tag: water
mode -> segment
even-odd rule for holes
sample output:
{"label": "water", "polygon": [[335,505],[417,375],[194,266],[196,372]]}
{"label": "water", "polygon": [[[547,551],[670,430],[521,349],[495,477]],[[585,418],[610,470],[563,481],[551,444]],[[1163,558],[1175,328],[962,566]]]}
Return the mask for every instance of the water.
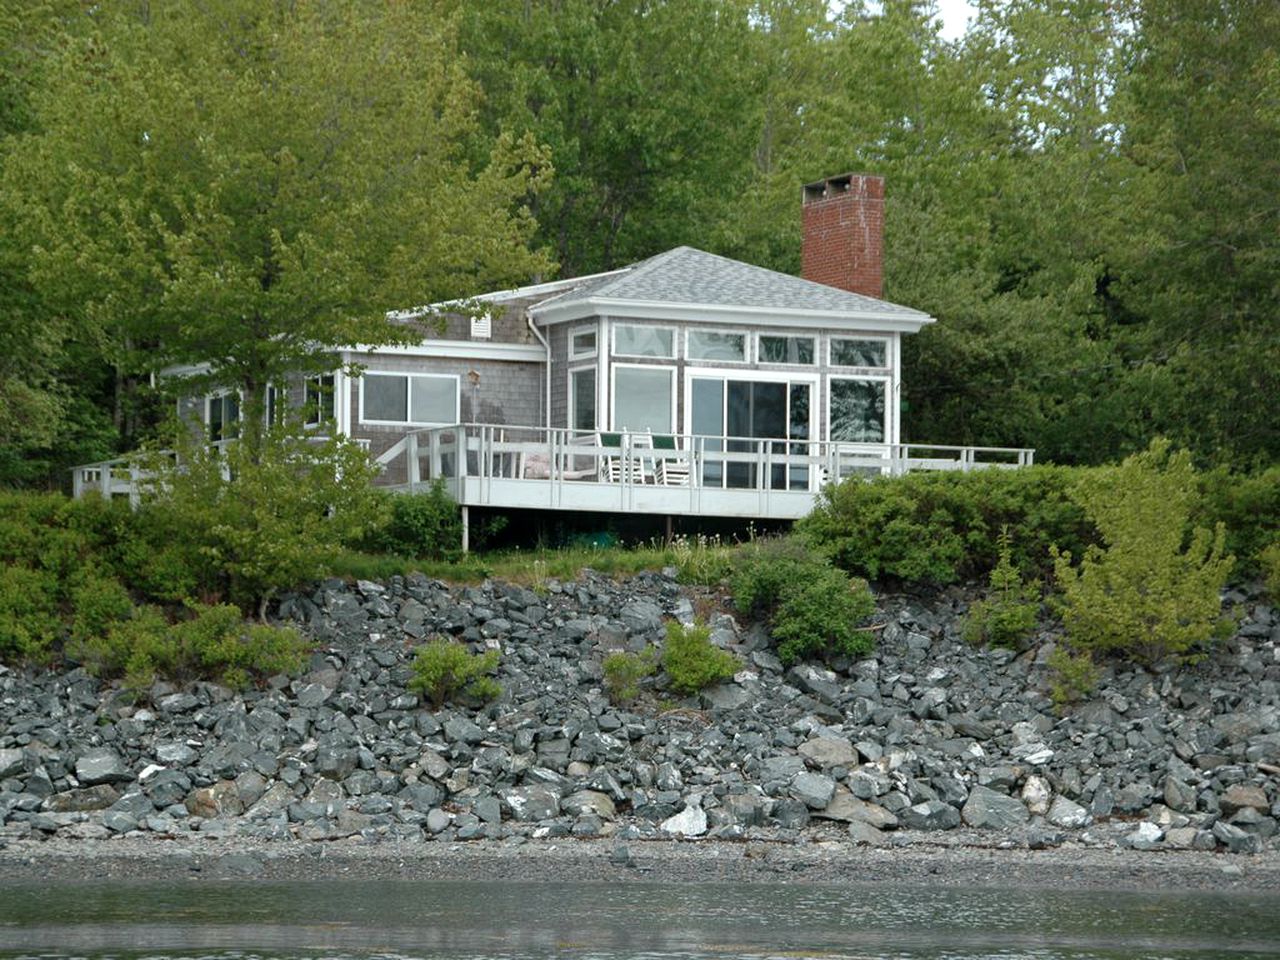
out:
{"label": "water", "polygon": [[707,958],[822,958],[826,960],[1086,960],[1203,960],[1220,957],[1280,957],[1280,896],[1190,893],[1059,892],[878,886],[695,884],[585,884],[350,882],[282,883],[200,883],[164,885],[140,883],[0,886],[0,958],[208,958],[212,960],[359,960],[389,958],[518,960],[559,956],[581,960],[703,960]]}

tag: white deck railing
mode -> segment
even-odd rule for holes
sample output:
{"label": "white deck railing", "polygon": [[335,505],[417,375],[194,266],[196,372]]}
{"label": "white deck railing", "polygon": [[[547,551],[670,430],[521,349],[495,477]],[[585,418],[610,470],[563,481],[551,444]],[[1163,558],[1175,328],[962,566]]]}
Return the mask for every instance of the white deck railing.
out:
{"label": "white deck railing", "polygon": [[1033,449],[912,444],[887,444],[573,431],[565,429],[478,424],[461,424],[410,433],[377,457],[389,486],[413,491],[440,479],[461,505],[786,518],[801,517],[811,509],[818,490],[832,480],[900,474],[916,470],[968,471],[992,468],[1013,469],[1033,464]]}
{"label": "white deck railing", "polygon": [[[833,480],[901,474],[916,470],[966,471],[1031,466],[1035,456],[1031,449],[914,444],[889,444],[572,431],[566,429],[477,424],[462,424],[407,433],[374,459],[384,469],[379,484],[400,491],[417,491],[439,480],[462,506],[794,519],[809,513],[821,488]],[[149,477],[136,459],[120,458],[73,468],[73,495],[79,497],[94,489],[106,497],[127,496],[135,503]]]}

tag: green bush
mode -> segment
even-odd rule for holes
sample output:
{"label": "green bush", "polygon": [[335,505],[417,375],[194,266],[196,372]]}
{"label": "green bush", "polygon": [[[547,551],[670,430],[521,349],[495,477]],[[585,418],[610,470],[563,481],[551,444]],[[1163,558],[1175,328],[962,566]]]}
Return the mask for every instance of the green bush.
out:
{"label": "green bush", "polygon": [[1212,528],[1220,521],[1226,528],[1226,550],[1238,559],[1234,573],[1244,577],[1265,575],[1265,551],[1275,542],[1280,525],[1280,465],[1252,473],[1238,473],[1219,468],[1199,475],[1201,498],[1194,516],[1197,525]]}
{"label": "green bush", "polygon": [[766,621],[777,644],[779,657],[786,665],[807,657],[835,654],[860,655],[873,648],[873,635],[857,626],[875,611],[875,602],[865,581],[848,577],[793,537],[758,541],[741,549],[731,584],[735,605],[740,612]]}
{"label": "green bush", "polygon": [[1276,541],[1260,553],[1260,566],[1266,590],[1273,602],[1280,601],[1280,541]]}
{"label": "green bush", "polygon": [[427,492],[388,496],[389,516],[384,526],[372,535],[369,545],[382,551],[412,558],[454,560],[461,554],[461,540],[462,528],[458,504],[447,494],[442,480],[436,479]]}
{"label": "green bush", "polygon": [[1100,671],[1087,651],[1073,652],[1060,644],[1050,653],[1047,663],[1050,673],[1050,695],[1054,704],[1060,707],[1083,699],[1091,694],[1096,687],[1100,677]]}
{"label": "green bush", "polygon": [[710,629],[704,625],[685,626],[673,621],[668,623],[662,657],[662,663],[672,689],[682,694],[692,694],[712,684],[732,678],[740,666],[739,661],[731,654],[715,646],[710,640]]}
{"label": "green bush", "polygon": [[1200,528],[1188,532],[1197,497],[1196,477],[1187,452],[1170,453],[1168,441],[1154,441],[1147,451],[1128,457],[1120,467],[1094,469],[1081,477],[1072,493],[1100,531],[1105,548],[1089,547],[1077,569],[1072,566],[1070,552],[1053,551],[1063,619],[1073,643],[1083,650],[1116,653],[1150,663],[1167,656],[1190,657],[1212,638],[1222,624],[1220,594],[1234,560],[1225,551],[1225,530],[1220,523],[1213,532]]}
{"label": "green bush", "polygon": [[476,700],[485,701],[495,699],[501,695],[501,687],[489,675],[497,669],[500,655],[496,649],[473,655],[459,642],[438,638],[419,649],[412,664],[413,675],[408,688],[425,694],[437,709],[461,693]]}
{"label": "green bush", "polygon": [[733,550],[720,542],[719,538],[699,534],[692,537],[682,535],[675,537],[670,546],[678,572],[678,578],[682,583],[715,586],[729,578],[733,571]]}
{"label": "green bush", "polygon": [[0,662],[42,661],[48,658],[54,643],[59,637],[62,625],[57,608],[59,585],[53,574],[16,565],[0,567]]}
{"label": "green bush", "polygon": [[988,597],[972,605],[963,629],[964,638],[975,645],[988,644],[1016,649],[1034,630],[1040,605],[1040,592],[1038,584],[1024,584],[1021,575],[1011,560],[1011,543],[1006,527],[999,536],[999,560],[990,575]]}
{"label": "green bush", "polygon": [[851,479],[824,489],[813,512],[797,524],[797,534],[848,572],[872,578],[892,577],[911,582],[946,583],[987,574],[999,561],[998,532],[1007,526],[1014,543],[1012,561],[1023,573],[1034,576],[1045,569],[1051,543],[1077,552],[1097,538],[1082,510],[1067,493],[1081,471],[1072,468],[1038,466],[1019,470],[988,469],[970,472],[916,472],[898,477],[881,477],[870,480]]}
{"label": "green bush", "polygon": [[657,658],[655,648],[651,646],[638,653],[619,651],[614,652],[606,656],[602,664],[606,691],[612,703],[619,706],[627,706],[634,702],[639,695],[641,681],[653,675],[657,668]]}
{"label": "green bush", "polygon": [[228,604],[210,605],[191,604],[185,617],[172,625],[161,609],[153,606],[136,607],[128,617],[113,621],[104,632],[77,637],[67,650],[93,672],[104,677],[122,677],[127,688],[140,691],[151,685],[158,676],[181,681],[199,678],[216,679],[229,687],[242,688],[255,678],[297,671],[304,662],[305,644],[294,629],[247,623],[237,608]]}
{"label": "green bush", "polygon": [[320,440],[271,429],[256,449],[245,443],[230,444],[223,450],[180,437],[178,467],[171,457],[158,457],[145,464],[153,479],[142,509],[149,547],[156,549],[160,564],[149,567],[150,590],[167,597],[186,589],[202,599],[228,599],[245,610],[262,609],[274,592],[321,577],[344,543],[354,541],[381,522],[379,497],[371,485],[376,470],[363,450],[343,438]]}
{"label": "green bush", "polygon": [[70,639],[75,643],[106,634],[113,624],[131,617],[134,611],[134,605],[128,591],[117,578],[104,576],[92,570],[86,570],[78,577],[70,593],[71,619]]}

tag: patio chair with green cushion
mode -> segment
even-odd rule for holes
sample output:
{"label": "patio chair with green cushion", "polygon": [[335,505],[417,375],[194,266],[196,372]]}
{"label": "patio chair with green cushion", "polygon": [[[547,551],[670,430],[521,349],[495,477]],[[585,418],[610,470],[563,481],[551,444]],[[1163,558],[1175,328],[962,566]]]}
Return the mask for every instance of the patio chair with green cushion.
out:
{"label": "patio chair with green cushion", "polygon": [[611,448],[616,449],[616,453],[612,452],[602,457],[600,475],[601,479],[607,482],[621,482],[623,469],[622,450],[622,433],[600,433],[599,438],[599,443],[602,448]]}

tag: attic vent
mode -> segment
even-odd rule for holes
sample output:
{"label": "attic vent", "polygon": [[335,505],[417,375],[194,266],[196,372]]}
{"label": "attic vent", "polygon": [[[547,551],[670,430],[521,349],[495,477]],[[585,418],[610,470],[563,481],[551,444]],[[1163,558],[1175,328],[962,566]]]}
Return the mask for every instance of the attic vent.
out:
{"label": "attic vent", "polygon": [[484,339],[486,340],[491,338],[491,316],[487,312],[476,316],[472,316],[470,322],[470,334],[473,339]]}

